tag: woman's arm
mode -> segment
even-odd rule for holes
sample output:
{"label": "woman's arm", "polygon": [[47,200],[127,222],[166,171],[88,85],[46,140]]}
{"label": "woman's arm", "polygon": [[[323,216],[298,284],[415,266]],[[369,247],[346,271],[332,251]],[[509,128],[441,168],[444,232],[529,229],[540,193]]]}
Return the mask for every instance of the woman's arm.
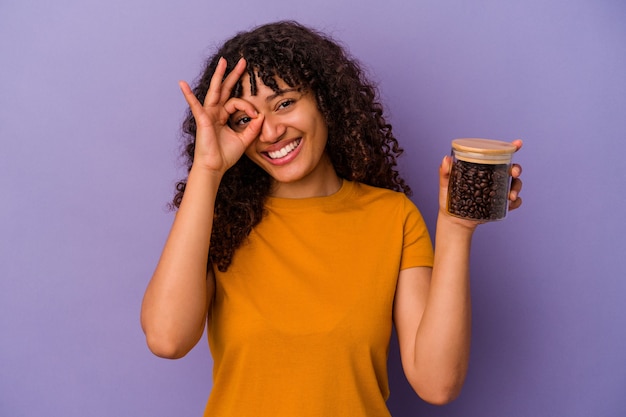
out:
{"label": "woman's arm", "polygon": [[[231,90],[245,71],[246,63],[242,58],[225,79],[226,61],[221,59],[213,76],[203,105],[198,101],[187,84],[181,81],[181,88],[196,121],[197,129],[195,141],[194,161],[188,177],[184,195],[155,271],[146,289],[141,311],[141,322],[150,350],[158,356],[169,358],[181,358],[193,348],[203,333],[210,301],[213,297],[214,283],[212,275],[207,273],[208,256],[216,195],[222,176],[243,154],[246,148],[258,136],[263,120],[262,116],[258,116],[251,104],[243,100],[230,97]],[[228,125],[229,116],[238,111],[243,111],[253,119],[242,132],[235,132]]]}
{"label": "woman's arm", "polygon": [[[435,404],[444,404],[453,400],[459,393],[464,381],[468,366],[471,329],[471,307],[469,285],[469,251],[472,231],[461,233],[455,238],[453,226],[442,220],[437,225],[434,268],[421,267],[402,270],[398,280],[394,310],[394,318],[398,335],[403,368],[408,380],[418,395],[426,401]],[[443,238],[445,232],[451,233],[452,239]]]}
{"label": "woman's arm", "polygon": [[[408,380],[418,395],[426,401],[436,404],[445,404],[457,397],[461,390],[467,373],[469,358],[471,334],[471,306],[469,268],[471,241],[478,222],[459,219],[448,215],[444,209],[449,176],[450,160],[447,156],[440,167],[440,184],[439,211],[435,237],[434,268],[421,267],[402,270],[399,275],[394,308],[394,319],[398,336],[403,367]],[[510,194],[510,209],[516,209],[522,204],[519,195],[522,184],[518,177],[521,173],[521,167],[515,164],[512,168],[513,181]],[[519,148],[523,145],[520,140],[513,143]]]}
{"label": "woman's arm", "polygon": [[167,358],[180,358],[190,351],[200,338],[203,332],[210,300],[213,295],[214,285],[212,276],[207,276],[208,251],[212,227],[214,202],[220,180],[219,176],[209,172],[201,172],[194,167],[190,172],[184,197],[176,216],[159,261],[146,290],[141,311],[141,323],[146,336],[148,346],[155,355]]}

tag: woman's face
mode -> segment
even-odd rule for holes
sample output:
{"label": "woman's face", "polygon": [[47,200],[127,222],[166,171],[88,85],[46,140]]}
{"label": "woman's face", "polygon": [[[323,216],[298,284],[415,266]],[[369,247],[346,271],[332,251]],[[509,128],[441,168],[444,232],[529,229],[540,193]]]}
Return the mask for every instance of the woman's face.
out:
{"label": "woman's face", "polygon": [[[254,97],[250,93],[250,79],[247,74],[242,79],[242,89],[244,93],[241,98],[251,103],[264,118],[260,134],[252,143],[245,152],[248,157],[268,173],[273,179],[272,195],[280,197],[300,198],[314,196],[329,195],[337,191],[339,180],[325,150],[328,133],[327,125],[323,116],[318,109],[314,95],[310,92],[302,92],[295,88],[289,87],[282,79],[276,79],[280,90],[278,94],[258,80],[257,93]],[[239,112],[232,115],[230,125],[236,130],[244,128],[249,119],[245,113]]]}

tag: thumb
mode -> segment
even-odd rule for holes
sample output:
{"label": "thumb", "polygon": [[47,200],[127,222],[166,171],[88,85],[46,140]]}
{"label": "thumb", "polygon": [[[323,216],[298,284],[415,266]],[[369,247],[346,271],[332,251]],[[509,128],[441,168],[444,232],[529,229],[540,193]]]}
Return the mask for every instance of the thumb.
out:
{"label": "thumb", "polygon": [[439,170],[439,176],[440,188],[447,188],[450,176],[450,173],[452,165],[452,161],[450,156],[446,155],[443,159],[440,165]]}
{"label": "thumb", "polygon": [[440,207],[445,207],[446,205],[447,195],[451,169],[452,165],[452,158],[446,154],[443,159],[439,167],[439,197]]}

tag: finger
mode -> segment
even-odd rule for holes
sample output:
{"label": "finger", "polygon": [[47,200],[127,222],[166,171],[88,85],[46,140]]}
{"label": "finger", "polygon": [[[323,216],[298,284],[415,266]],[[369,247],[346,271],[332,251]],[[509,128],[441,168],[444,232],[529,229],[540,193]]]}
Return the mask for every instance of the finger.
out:
{"label": "finger", "polygon": [[452,165],[452,158],[449,156],[444,156],[439,167],[439,204],[441,208],[446,207],[447,193],[449,183],[450,173]]}
{"label": "finger", "polygon": [[179,81],[179,86],[194,116],[195,117],[200,114],[203,110],[202,106],[188,84],[184,81]]}
{"label": "finger", "polygon": [[443,158],[439,167],[439,182],[440,188],[442,192],[446,190],[448,186],[449,182],[450,175],[452,167],[452,158],[446,154]]}
{"label": "finger", "polygon": [[253,104],[246,100],[239,98],[230,98],[224,105],[225,110],[231,115],[237,111],[243,111],[250,116],[256,115],[257,111]]}
{"label": "finger", "polygon": [[440,172],[440,176],[447,178],[445,179],[449,178],[450,173],[452,165],[452,161],[450,156],[446,155],[443,159],[441,163],[439,168]]}
{"label": "finger", "polygon": [[511,175],[513,178],[517,178],[521,175],[522,171],[522,169],[521,165],[517,164],[513,164],[511,167]]}
{"label": "finger", "polygon": [[258,114],[248,125],[241,134],[242,140],[246,148],[258,137],[261,131],[264,119],[264,114]]}
{"label": "finger", "polygon": [[220,99],[222,102],[228,100],[233,88],[239,80],[244,73],[246,68],[246,63],[245,58],[241,57],[231,72],[227,75],[222,84],[221,89],[221,94]]}
{"label": "finger", "polygon": [[222,57],[220,57],[214,73],[211,79],[207,93],[205,97],[204,103],[204,107],[213,106],[219,103],[221,94],[222,81],[226,70],[227,64],[226,60]]}
{"label": "finger", "polygon": [[228,116],[229,117],[239,111],[245,112],[249,117],[254,118],[258,117],[258,113],[255,107],[248,101],[242,99],[236,98],[232,98],[224,104],[224,108]]}
{"label": "finger", "polygon": [[517,147],[516,152],[520,150],[521,149],[523,145],[523,141],[520,139],[515,139],[517,140],[513,140],[511,143]]}
{"label": "finger", "polygon": [[522,205],[522,198],[517,198],[516,200],[509,202],[509,210],[514,210],[518,208]]}
{"label": "finger", "polygon": [[518,179],[513,179],[511,185],[510,193],[509,194],[509,198],[512,202],[519,198],[518,197],[518,196],[522,189],[522,181]]}
{"label": "finger", "polygon": [[450,174],[452,163],[452,158],[449,156],[444,156],[439,167],[439,177],[440,195],[447,194],[447,189],[449,182]]}

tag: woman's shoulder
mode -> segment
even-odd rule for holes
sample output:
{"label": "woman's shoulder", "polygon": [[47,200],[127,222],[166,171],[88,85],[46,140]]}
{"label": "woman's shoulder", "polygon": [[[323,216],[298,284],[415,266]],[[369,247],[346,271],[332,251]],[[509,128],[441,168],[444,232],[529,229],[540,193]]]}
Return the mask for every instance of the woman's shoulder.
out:
{"label": "woman's shoulder", "polygon": [[399,209],[404,212],[415,210],[416,206],[408,196],[403,192],[356,182],[351,183],[353,200],[356,204],[363,206],[370,205],[379,207],[384,210]]}

